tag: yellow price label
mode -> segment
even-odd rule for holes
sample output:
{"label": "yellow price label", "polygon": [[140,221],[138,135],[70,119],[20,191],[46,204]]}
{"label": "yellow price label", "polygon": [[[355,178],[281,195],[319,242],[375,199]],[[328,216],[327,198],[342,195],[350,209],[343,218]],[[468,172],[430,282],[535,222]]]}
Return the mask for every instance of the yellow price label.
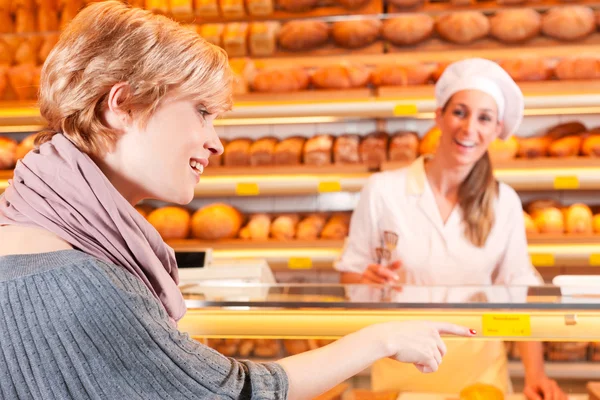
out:
{"label": "yellow price label", "polygon": [[575,190],[580,188],[580,184],[577,176],[557,176],[554,180],[554,189],[559,190]]}
{"label": "yellow price label", "polygon": [[508,337],[526,337],[531,336],[531,325],[530,316],[526,314],[484,314],[482,322],[483,328],[483,336]]}
{"label": "yellow price label", "polygon": [[254,183],[238,183],[236,186],[236,195],[241,196],[255,196],[259,195],[260,191],[259,190],[258,184]]}
{"label": "yellow price label", "polygon": [[600,254],[591,254],[590,257],[589,262],[590,266],[600,266]]}
{"label": "yellow price label", "polygon": [[394,116],[413,116],[417,114],[418,114],[418,109],[416,104],[398,104],[394,106],[393,113]]}
{"label": "yellow price label", "polygon": [[539,254],[531,254],[531,261],[534,266],[539,267],[551,267],[555,265],[555,259],[553,254],[541,254],[537,253]]}
{"label": "yellow price label", "polygon": [[288,261],[288,267],[291,269],[311,269],[312,267],[312,259],[310,258],[290,258]]}
{"label": "yellow price label", "polygon": [[340,192],[341,190],[341,183],[338,181],[322,181],[324,182],[319,182],[318,188],[318,192],[321,193]]}

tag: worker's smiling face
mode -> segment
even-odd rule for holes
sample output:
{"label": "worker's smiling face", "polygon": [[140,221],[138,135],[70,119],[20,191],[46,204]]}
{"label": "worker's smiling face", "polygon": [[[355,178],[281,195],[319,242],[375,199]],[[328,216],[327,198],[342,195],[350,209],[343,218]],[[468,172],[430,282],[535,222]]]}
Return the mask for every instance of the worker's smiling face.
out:
{"label": "worker's smiling face", "polygon": [[438,109],[436,113],[436,123],[442,132],[438,152],[454,164],[461,165],[473,165],[484,155],[490,145],[502,131],[502,122],[498,120],[498,110],[495,100],[489,94],[476,90],[463,90],[454,94],[443,109]]}

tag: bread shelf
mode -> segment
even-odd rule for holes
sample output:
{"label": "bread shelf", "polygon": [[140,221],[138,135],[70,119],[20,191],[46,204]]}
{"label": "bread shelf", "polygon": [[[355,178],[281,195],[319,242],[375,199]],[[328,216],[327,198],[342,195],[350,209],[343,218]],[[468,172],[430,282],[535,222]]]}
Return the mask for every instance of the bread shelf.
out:
{"label": "bread shelf", "polygon": [[[592,362],[546,362],[544,366],[546,373],[550,379],[561,380],[582,380],[586,381],[591,380],[600,380],[600,364]],[[512,378],[524,378],[524,368],[522,362],[518,361],[509,361],[509,373]]]}
{"label": "bread shelf", "polygon": [[[342,240],[323,240],[305,241],[301,240],[281,241],[271,240],[263,241],[228,240],[224,241],[177,240],[167,242],[177,251],[190,251],[213,248],[213,257],[219,259],[265,259],[273,270],[332,270],[334,261],[341,255],[344,243]],[[538,268],[571,267],[600,267],[600,235],[540,235],[528,237],[528,247],[531,260],[534,266]]]}

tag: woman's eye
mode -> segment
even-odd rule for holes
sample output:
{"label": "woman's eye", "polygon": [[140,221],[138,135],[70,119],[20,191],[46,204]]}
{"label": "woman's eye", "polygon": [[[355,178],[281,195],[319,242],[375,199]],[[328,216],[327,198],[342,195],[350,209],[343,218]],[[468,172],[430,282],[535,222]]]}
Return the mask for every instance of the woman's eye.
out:
{"label": "woman's eye", "polygon": [[209,115],[211,114],[206,110],[204,109],[198,109],[198,111],[203,118],[205,118]]}
{"label": "woman's eye", "polygon": [[460,117],[464,116],[464,111],[459,109],[457,109],[453,111],[453,115]]}
{"label": "woman's eye", "polygon": [[487,115],[482,115],[481,117],[480,115],[480,120],[484,122],[488,122],[491,121],[491,117]]}

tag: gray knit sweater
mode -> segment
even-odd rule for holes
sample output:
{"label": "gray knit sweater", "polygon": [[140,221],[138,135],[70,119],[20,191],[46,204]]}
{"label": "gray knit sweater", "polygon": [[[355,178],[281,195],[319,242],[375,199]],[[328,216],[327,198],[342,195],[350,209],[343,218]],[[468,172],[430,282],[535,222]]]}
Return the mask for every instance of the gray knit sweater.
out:
{"label": "gray knit sweater", "polygon": [[166,313],[141,281],[122,268],[108,264],[74,249],[43,254],[0,257],[0,397],[7,400],[20,399],[124,399],[286,399],[289,382],[284,370],[276,363],[257,364],[229,359],[191,339],[171,326]]}

